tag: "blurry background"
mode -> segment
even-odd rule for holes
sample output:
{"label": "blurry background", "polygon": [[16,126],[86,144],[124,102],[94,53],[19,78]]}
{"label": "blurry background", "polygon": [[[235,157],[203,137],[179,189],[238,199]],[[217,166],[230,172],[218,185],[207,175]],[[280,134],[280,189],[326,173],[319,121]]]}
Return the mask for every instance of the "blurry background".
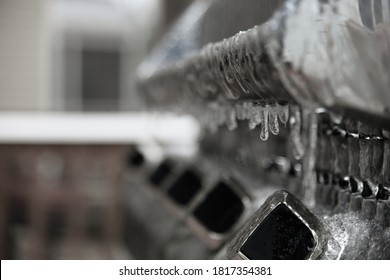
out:
{"label": "blurry background", "polygon": [[[151,0],[0,0],[0,131],[0,259],[45,259],[49,258],[90,259],[132,258],[131,253],[123,246],[122,207],[122,177],[127,167],[126,163],[135,143],[145,146],[152,158],[159,158],[159,149],[154,147],[173,140],[168,136],[178,130],[186,133],[190,143],[194,138],[191,120],[178,121],[168,117],[164,118],[130,112],[143,110],[142,104],[136,93],[135,72],[140,63],[173,22],[191,1]],[[188,145],[179,135],[176,147]]]}
{"label": "blurry background", "polygon": [[189,0],[172,1],[164,0],[147,0],[143,1],[121,0],[41,0],[28,1],[21,0],[0,0],[0,110],[67,111],[118,111],[139,108],[138,100],[134,92],[134,73],[136,68],[171,23],[189,3]]}

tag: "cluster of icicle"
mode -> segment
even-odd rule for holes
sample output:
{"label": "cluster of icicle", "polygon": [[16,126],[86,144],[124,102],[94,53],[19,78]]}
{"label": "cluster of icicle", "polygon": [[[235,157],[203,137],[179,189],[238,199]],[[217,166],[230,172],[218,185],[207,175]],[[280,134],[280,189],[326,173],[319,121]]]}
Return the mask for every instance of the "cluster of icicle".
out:
{"label": "cluster of icicle", "polygon": [[261,103],[254,101],[245,101],[233,104],[227,104],[213,103],[209,104],[209,110],[201,110],[200,114],[197,114],[202,126],[215,132],[220,126],[226,125],[229,130],[235,130],[237,127],[237,121],[248,121],[249,130],[253,130],[258,126],[260,126],[260,139],[264,141],[268,139],[270,131],[273,135],[278,135],[280,129],[279,126],[279,122],[285,125],[287,124],[289,117],[289,106],[286,104],[273,103],[271,104]]}
{"label": "cluster of icicle", "polygon": [[264,46],[264,27],[256,27],[245,32],[241,32],[230,38],[226,39],[221,42],[206,45],[203,49],[175,64],[166,66],[157,70],[151,75],[140,78],[140,88],[147,103],[158,108],[162,106],[177,105],[178,100],[189,102],[196,100],[205,100],[217,102],[222,98],[228,100],[247,99],[245,100],[256,99],[265,103],[282,100],[291,101],[291,97],[283,86],[270,61],[267,51]]}

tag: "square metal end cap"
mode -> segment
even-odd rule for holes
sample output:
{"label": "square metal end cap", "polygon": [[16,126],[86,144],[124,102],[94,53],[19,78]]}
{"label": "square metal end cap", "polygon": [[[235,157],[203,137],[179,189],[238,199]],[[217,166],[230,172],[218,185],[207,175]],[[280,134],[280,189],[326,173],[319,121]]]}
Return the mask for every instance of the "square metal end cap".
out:
{"label": "square metal end cap", "polygon": [[259,210],[255,212],[229,245],[227,254],[230,259],[265,260],[292,260],[315,259],[321,256],[325,243],[324,227],[321,221],[312,213],[306,208],[302,202],[291,194],[285,191],[278,191],[269,197]]}

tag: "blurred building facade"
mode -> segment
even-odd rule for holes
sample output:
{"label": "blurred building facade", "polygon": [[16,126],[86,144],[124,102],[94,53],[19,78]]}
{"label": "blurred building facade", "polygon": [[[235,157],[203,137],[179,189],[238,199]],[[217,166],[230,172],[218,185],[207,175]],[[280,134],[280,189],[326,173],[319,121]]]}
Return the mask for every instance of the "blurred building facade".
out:
{"label": "blurred building facade", "polygon": [[57,111],[118,111],[140,109],[140,99],[136,96],[135,71],[138,65],[177,15],[191,1],[171,1],[155,0],[139,1],[117,0],[39,0],[35,1],[13,0],[2,0],[0,4],[0,84],[0,110]]}
{"label": "blurred building facade", "polygon": [[131,258],[130,254],[121,246],[122,234],[122,217],[123,217],[120,179],[125,166],[124,158],[129,147],[118,145],[1,145],[0,150],[0,175],[2,179],[0,187],[1,197],[0,212],[2,224],[0,228],[0,259],[126,259]]}
{"label": "blurred building facade", "polygon": [[[190,1],[145,0],[141,1],[125,0],[0,0],[0,110],[3,118],[11,114],[13,118],[19,114],[48,112],[47,119],[52,120],[54,112],[66,112],[69,116],[74,112],[108,112],[142,110],[141,102],[136,94],[135,75],[136,68],[170,25]],[[76,141],[34,141],[28,131],[40,129],[35,126],[27,129],[26,136],[22,141],[1,139],[0,148],[0,259],[128,259],[132,257],[121,243],[123,239],[122,218],[122,175],[126,167],[126,156],[131,147],[127,144],[119,144],[115,141],[103,140],[98,137],[91,142],[81,144]],[[74,130],[69,138],[82,139]],[[81,115],[76,115],[74,121],[82,119]],[[117,122],[115,115],[110,116]],[[8,132],[14,128],[9,126]]]}

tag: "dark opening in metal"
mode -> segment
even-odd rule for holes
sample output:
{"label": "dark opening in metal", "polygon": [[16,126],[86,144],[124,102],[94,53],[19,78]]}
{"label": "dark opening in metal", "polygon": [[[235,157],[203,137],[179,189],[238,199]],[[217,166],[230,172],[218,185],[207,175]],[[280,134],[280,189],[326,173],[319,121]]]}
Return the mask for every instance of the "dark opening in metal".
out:
{"label": "dark opening in metal", "polygon": [[313,235],[309,228],[284,204],[280,204],[263,220],[249,237],[240,250],[248,259],[257,260],[298,260],[307,259],[313,251],[315,247],[315,240]]}
{"label": "dark opening in metal", "polygon": [[237,221],[243,212],[244,208],[243,202],[239,196],[234,192],[230,186],[223,182],[219,182],[216,186],[208,195],[204,201],[196,208],[194,212],[194,216],[207,228],[212,231],[218,233],[223,233],[229,230]]}
{"label": "dark opening in metal", "polygon": [[134,148],[129,152],[127,159],[127,162],[128,166],[133,167],[138,167],[142,166],[145,160],[144,156],[143,155],[138,149]]}
{"label": "dark opening in metal", "polygon": [[168,160],[164,160],[154,171],[150,177],[149,180],[154,186],[160,186],[163,182],[171,173],[173,168],[173,164],[172,162]]}
{"label": "dark opening in metal", "polygon": [[187,205],[196,194],[201,188],[201,180],[198,174],[191,170],[187,170],[180,175],[170,188],[168,192],[169,195],[173,200],[182,205]]}

